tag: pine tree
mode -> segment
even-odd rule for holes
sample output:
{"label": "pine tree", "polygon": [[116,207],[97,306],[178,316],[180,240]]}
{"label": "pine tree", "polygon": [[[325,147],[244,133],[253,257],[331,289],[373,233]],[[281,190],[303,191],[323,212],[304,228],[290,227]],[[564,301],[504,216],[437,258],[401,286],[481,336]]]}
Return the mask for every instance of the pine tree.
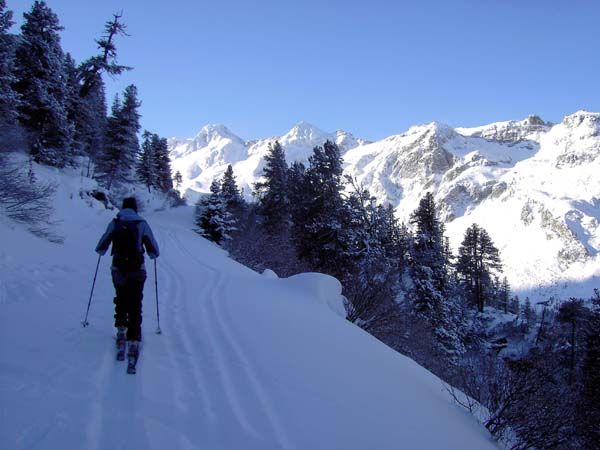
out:
{"label": "pine tree", "polygon": [[510,303],[509,312],[518,316],[520,313],[520,301],[518,295],[514,295],[510,300]]}
{"label": "pine tree", "polygon": [[402,271],[406,266],[410,257],[412,246],[413,241],[414,243],[414,238],[411,232],[405,222],[402,222],[399,226],[397,233],[398,233],[397,244],[397,248],[395,252],[398,256],[400,264],[399,270]]}
{"label": "pine tree", "polygon": [[527,296],[524,301],[524,303],[522,311],[522,315],[525,322],[526,329],[530,329],[532,324],[536,324],[535,323],[537,319],[537,315],[534,309],[532,308],[530,298]]}
{"label": "pine tree", "polygon": [[147,186],[149,193],[151,187],[154,186],[155,175],[154,170],[154,152],[152,138],[153,134],[146,130],[145,130],[142,136],[143,141],[142,142],[140,156],[137,165],[137,176],[142,183]]}
{"label": "pine tree", "polygon": [[392,293],[398,273],[395,252],[394,219],[388,215],[389,210],[376,204],[375,198],[363,187],[358,185],[356,181],[347,177],[353,189],[345,200],[344,214],[341,216],[342,226],[345,231],[343,235],[346,250],[345,271],[345,277],[341,279],[344,286],[346,296],[350,302],[348,309],[348,320],[355,321],[360,320],[361,326],[369,327],[372,321],[377,318],[385,301],[393,297]]}
{"label": "pine tree", "polygon": [[460,309],[450,294],[449,283],[446,265],[448,258],[444,237],[444,228],[438,217],[437,207],[432,193],[428,191],[420,201],[418,207],[411,216],[411,221],[415,228],[414,239],[411,250],[411,259],[410,272],[414,287],[412,297],[413,310],[418,319],[429,326],[441,351],[448,355],[451,360],[465,351],[461,336]]}
{"label": "pine tree", "polygon": [[75,134],[74,138],[77,148],[88,157],[88,176],[90,176],[91,162],[103,158],[104,146],[104,140],[107,123],[107,108],[105,96],[105,85],[101,75],[105,73],[113,77],[131,68],[116,63],[117,51],[114,41],[117,35],[127,35],[125,25],[120,22],[121,15],[115,14],[112,20],[105,23],[105,34],[96,41],[101,53],[84,61],[76,70],[77,108],[74,116]]}
{"label": "pine tree", "polygon": [[96,41],[100,50],[100,54],[90,58],[82,63],[78,70],[79,74],[80,88],[80,98],[86,98],[91,93],[98,90],[102,81],[102,74],[106,73],[112,76],[118,75],[127,70],[131,70],[131,67],[117,64],[117,50],[114,41],[118,35],[127,36],[126,27],[120,20],[122,16],[114,13],[112,21],[106,22],[103,36]]}
{"label": "pine tree", "polygon": [[121,136],[124,133],[122,125],[119,119],[120,111],[122,107],[120,99],[117,93],[113,101],[111,109],[111,115],[108,117],[105,132],[104,143],[104,147],[96,163],[96,178],[102,182],[110,189],[115,179],[119,178],[118,174],[121,169],[120,160],[122,154],[128,152],[124,142]]}
{"label": "pine tree", "polygon": [[132,182],[132,174],[139,152],[139,146],[137,134],[140,129],[138,108],[141,104],[137,98],[137,89],[133,84],[125,88],[123,102],[116,96],[112,106],[111,115],[108,119],[106,128],[105,145],[102,156],[97,163],[97,177],[110,189],[114,182]]}
{"label": "pine tree", "polygon": [[317,146],[313,150],[313,154],[309,159],[309,167],[304,176],[302,197],[300,205],[301,211],[297,219],[300,223],[295,223],[295,243],[299,257],[311,264],[316,269],[343,279],[348,271],[349,261],[347,237],[343,227],[345,207],[341,194],[342,161],[338,147],[334,142],[326,141],[322,147]]}
{"label": "pine tree", "polygon": [[230,239],[230,233],[235,230],[234,222],[227,208],[226,202],[221,191],[221,183],[217,180],[213,180],[210,187],[210,195],[204,196],[199,199],[195,206],[195,222],[198,227],[198,231],[201,235],[218,244],[226,240]]}
{"label": "pine tree", "polygon": [[288,225],[289,215],[289,203],[287,181],[288,173],[288,169],[283,149],[279,142],[275,142],[269,143],[268,152],[265,158],[265,165],[262,175],[264,180],[256,183],[254,187],[256,196],[258,199],[258,212],[264,219],[264,226],[270,232],[283,228]]}
{"label": "pine tree", "polygon": [[412,273],[415,286],[414,310],[425,319],[431,319],[435,313],[436,304],[443,301],[447,282],[446,277],[443,232],[443,226],[437,216],[437,210],[433,196],[431,192],[427,192],[420,201],[418,207],[411,216],[411,223],[415,225],[415,230],[412,254]]}
{"label": "pine tree", "polygon": [[143,136],[143,141],[139,157],[136,168],[138,179],[144,183],[147,187],[149,192],[151,187],[154,187],[162,192],[169,192],[173,187],[173,182],[171,172],[170,159],[167,140],[145,130]]}
{"label": "pine tree", "polygon": [[72,85],[70,90],[73,100],[70,114],[70,118],[74,124],[75,131],[74,137],[76,152],[88,158],[88,177],[91,163],[101,157],[104,146],[104,140],[107,123],[107,110],[105,92],[105,85],[100,75],[83,98],[81,95],[81,90],[79,69],[76,72],[76,84]]}
{"label": "pine tree", "polygon": [[294,234],[300,232],[305,218],[304,213],[307,207],[308,197],[306,193],[307,182],[306,177],[306,167],[300,162],[293,162],[288,171],[287,183],[290,215]]}
{"label": "pine tree", "polygon": [[71,142],[72,154],[78,156],[84,154],[83,148],[84,148],[83,136],[77,131],[76,122],[82,108],[79,93],[78,71],[75,65],[75,61],[69,53],[65,54],[64,67],[64,71],[66,79],[67,100],[66,104],[67,114],[67,118],[73,130],[73,134]]}
{"label": "pine tree", "polygon": [[5,0],[0,0],[0,150],[5,149],[12,149],[13,141],[16,136],[16,131],[18,115],[19,96],[13,88],[16,79],[13,73],[14,65],[14,61],[15,41],[8,31],[14,23],[12,20],[12,11],[6,9],[6,4]]}
{"label": "pine tree", "polygon": [[499,294],[499,304],[505,314],[509,312],[511,290],[506,275],[503,279]]}
{"label": "pine tree", "polygon": [[22,34],[16,52],[15,72],[17,80],[13,87],[21,96],[19,120],[29,134],[31,142],[30,149],[36,162],[61,167],[71,160],[70,148],[73,129],[67,117],[68,93],[64,68],[64,57],[58,33],[62,28],[56,15],[43,1],[35,1],[30,12],[24,14],[25,21],[22,27]]}
{"label": "pine tree", "polygon": [[462,281],[473,302],[477,307],[479,312],[483,312],[486,301],[493,289],[493,274],[502,270],[501,262],[498,251],[487,232],[476,224],[474,224],[466,230],[464,239],[459,249],[459,255],[456,269],[458,273],[462,278]]}
{"label": "pine tree", "polygon": [[164,193],[170,191],[173,187],[173,183],[171,171],[171,164],[167,139],[163,138],[154,133],[152,137],[153,158],[155,177],[154,185]]}
{"label": "pine tree", "polygon": [[228,208],[235,208],[241,206],[242,201],[238,187],[235,178],[231,164],[229,164],[225,172],[221,181],[221,192],[224,199]]}
{"label": "pine tree", "polygon": [[591,303],[590,318],[587,329],[587,335],[585,343],[585,355],[583,360],[580,401],[577,409],[582,430],[581,435],[585,443],[585,448],[600,448],[600,428],[598,425],[600,422],[600,294],[597,288],[590,303]]}
{"label": "pine tree", "polygon": [[559,308],[557,316],[558,322],[568,325],[569,345],[569,385],[573,384],[576,367],[576,354],[582,346],[585,337],[583,336],[585,330],[583,324],[588,322],[588,308],[585,307],[582,299],[570,298],[569,300],[562,303]]}

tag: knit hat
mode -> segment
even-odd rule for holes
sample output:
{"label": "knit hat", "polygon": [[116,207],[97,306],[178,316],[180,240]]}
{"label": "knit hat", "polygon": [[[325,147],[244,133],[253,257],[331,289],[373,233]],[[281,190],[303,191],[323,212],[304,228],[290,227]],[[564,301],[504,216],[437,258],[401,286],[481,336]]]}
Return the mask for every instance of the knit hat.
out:
{"label": "knit hat", "polygon": [[120,209],[124,209],[126,208],[133,209],[136,213],[137,211],[137,202],[135,198],[133,197],[126,197],[128,198],[124,198],[122,204],[122,208]]}

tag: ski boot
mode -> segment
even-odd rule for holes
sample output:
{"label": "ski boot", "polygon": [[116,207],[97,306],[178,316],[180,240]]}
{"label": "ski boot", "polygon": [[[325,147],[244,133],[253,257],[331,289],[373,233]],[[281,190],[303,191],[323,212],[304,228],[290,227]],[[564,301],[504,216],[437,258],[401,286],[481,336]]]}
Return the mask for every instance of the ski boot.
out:
{"label": "ski boot", "polygon": [[130,374],[136,374],[136,366],[139,355],[139,341],[129,341],[128,355],[127,353],[128,358],[128,362],[127,373]]}
{"label": "ski boot", "polygon": [[116,339],[117,354],[116,358],[118,361],[122,361],[125,359],[126,343],[126,327],[118,327]]}

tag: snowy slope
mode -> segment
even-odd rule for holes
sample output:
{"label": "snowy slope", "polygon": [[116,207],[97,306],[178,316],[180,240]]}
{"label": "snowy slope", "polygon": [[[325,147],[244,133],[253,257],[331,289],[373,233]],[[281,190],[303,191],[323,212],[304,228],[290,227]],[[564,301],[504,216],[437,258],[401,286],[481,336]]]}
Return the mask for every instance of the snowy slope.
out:
{"label": "snowy slope", "polygon": [[[371,143],[359,140],[346,133],[328,134],[302,122],[280,139],[289,161],[306,161],[314,145],[322,145],[326,138],[341,142],[346,173],[355,177],[382,203],[392,203],[400,219],[407,221],[426,191],[432,191],[441,210],[452,245],[457,248],[462,241],[465,229],[475,222],[486,228],[501,252],[509,281],[514,291],[537,299],[550,297],[565,298],[572,295],[588,297],[594,288],[600,285],[600,124],[600,114],[581,111],[566,117],[561,124],[551,125],[534,116],[520,121],[501,122],[474,128],[453,128],[436,122],[412,127],[404,133]],[[246,196],[250,198],[250,187],[260,176],[268,143],[273,138],[259,141],[251,145],[245,158],[230,161]],[[173,146],[174,166],[184,171],[189,169],[188,160],[177,157],[184,147],[196,159],[204,158],[206,149],[188,144]],[[185,187],[207,191],[209,178],[196,182],[188,178]],[[222,173],[227,163],[205,169],[212,175]]]}
{"label": "snowy slope", "polygon": [[93,247],[113,213],[94,201],[79,196],[80,187],[89,188],[75,173],[68,177],[43,169],[37,176],[60,181],[56,204],[65,244],[49,244],[0,219],[0,232],[3,237],[0,259],[0,449],[102,449],[312,449],[496,449],[476,420],[449,401],[439,379],[407,358],[396,353],[342,318],[339,282],[321,274],[302,274],[286,280],[256,273],[230,260],[222,250],[191,232],[192,208],[143,213],[153,227],[163,253],[157,262],[162,335],[155,335],[154,273],[150,269],[145,291],[144,345],[137,375],[126,375],[124,364],[114,360],[112,287],[107,256],[102,258],[88,328],[81,327],[96,262]]}

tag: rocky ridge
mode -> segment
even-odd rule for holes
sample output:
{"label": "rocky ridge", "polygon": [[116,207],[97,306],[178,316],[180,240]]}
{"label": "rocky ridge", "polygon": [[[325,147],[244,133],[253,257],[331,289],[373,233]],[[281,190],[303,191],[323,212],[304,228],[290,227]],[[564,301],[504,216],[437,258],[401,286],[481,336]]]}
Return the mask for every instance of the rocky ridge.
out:
{"label": "rocky ridge", "polygon": [[206,126],[194,139],[170,140],[173,169],[181,171],[187,196],[193,201],[199,192],[206,192],[213,178],[221,175],[228,164],[232,164],[239,184],[247,198],[251,199],[252,185],[260,177],[269,143],[277,139],[285,150],[288,162],[299,161],[306,163],[315,145],[322,145],[327,138],[340,146],[346,172],[368,188],[380,203],[391,203],[401,219],[407,221],[424,193],[429,190],[434,193],[453,246],[458,247],[465,229],[474,221],[486,228],[500,249],[511,283],[515,289],[534,295],[564,295],[565,290],[582,289],[582,295],[588,295],[592,284],[600,285],[600,119],[600,113],[578,111],[554,126],[533,115],[521,121],[508,121],[472,128],[454,128],[436,122],[412,127],[404,133],[373,142],[366,142],[345,131],[325,132],[305,122],[298,123],[287,134],[247,143],[223,126]]}

